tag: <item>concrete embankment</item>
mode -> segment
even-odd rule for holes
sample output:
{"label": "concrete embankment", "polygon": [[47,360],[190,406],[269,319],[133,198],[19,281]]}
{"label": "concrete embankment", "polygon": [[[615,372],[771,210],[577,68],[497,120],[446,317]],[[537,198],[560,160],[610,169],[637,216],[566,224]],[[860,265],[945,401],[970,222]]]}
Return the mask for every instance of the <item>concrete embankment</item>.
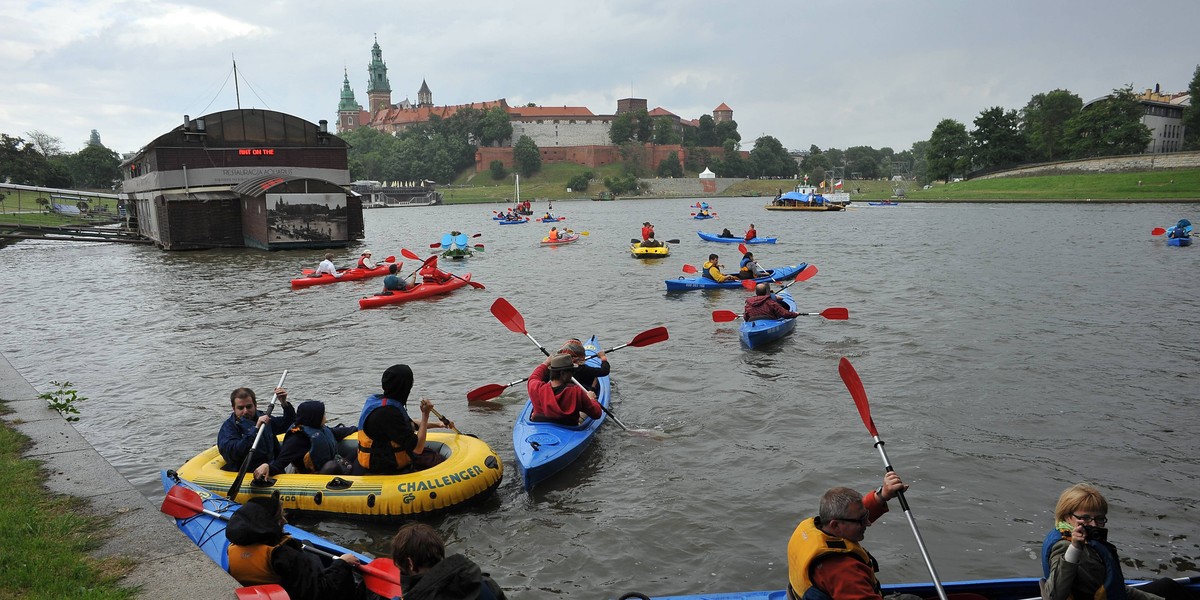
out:
{"label": "concrete embankment", "polygon": [[[139,588],[141,598],[233,598],[237,583],[183,535],[175,526],[174,520],[164,514],[125,479],[57,412],[49,409],[33,387],[0,354],[0,399],[10,412],[0,415],[8,425],[33,440],[23,456],[43,464],[46,475],[45,487],[51,492],[85,499],[94,513],[110,518],[104,544],[92,553],[98,557],[123,557],[137,564],[122,581],[122,585]],[[159,469],[157,465],[147,464],[146,469]]]}

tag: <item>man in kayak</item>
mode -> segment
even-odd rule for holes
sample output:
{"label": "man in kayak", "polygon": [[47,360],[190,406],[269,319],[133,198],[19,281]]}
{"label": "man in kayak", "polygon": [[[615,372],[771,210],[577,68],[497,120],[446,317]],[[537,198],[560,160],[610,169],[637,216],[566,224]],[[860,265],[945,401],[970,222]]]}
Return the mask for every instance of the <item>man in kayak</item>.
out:
{"label": "man in kayak", "polygon": [[743,256],[740,262],[738,277],[743,280],[748,279],[754,279],[767,273],[759,266],[754,258],[753,253],[748,251]]}
{"label": "man in kayak", "polygon": [[788,569],[789,575],[788,598],[792,600],[834,600],[882,598],[880,584],[875,574],[879,564],[861,544],[867,528],[888,510],[887,501],[908,488],[894,471],[888,471],[881,487],[864,496],[846,487],[831,488],[821,497],[818,516],[804,519],[795,530],[788,544]]}
{"label": "man in kayak", "polygon": [[744,310],[744,321],[749,322],[766,319],[791,319],[801,315],[790,310],[783,301],[771,293],[769,284],[764,282],[756,284],[755,295],[746,299]]}
{"label": "man in kayak", "polygon": [[296,417],[295,409],[287,400],[287,393],[285,389],[277,387],[274,391],[283,410],[283,415],[271,417],[257,408],[256,397],[252,389],[242,387],[234,390],[230,396],[232,413],[222,425],[219,431],[217,443],[219,451],[225,461],[224,470],[239,471],[254,443],[259,427],[265,427],[262,438],[256,451],[249,464],[249,468],[253,469],[278,455],[280,447],[275,435],[289,430]]}
{"label": "man in kayak", "polygon": [[279,452],[275,459],[259,466],[252,472],[255,480],[265,480],[270,476],[287,472],[332,474],[347,475],[351,473],[351,463],[339,454],[338,447],[339,441],[356,432],[356,427],[339,425],[332,428],[326,425],[325,403],[315,400],[307,400],[296,408],[296,424],[285,435]]}
{"label": "man in kayak", "polygon": [[722,273],[720,268],[719,259],[717,254],[710,254],[708,261],[703,264],[702,277],[721,283],[740,280],[736,275],[727,275]]}
{"label": "man in kayak", "polygon": [[372,251],[368,249],[361,254],[357,264],[358,268],[367,269],[375,269],[377,265],[371,260]]}
{"label": "man in kayak", "polygon": [[1191,237],[1192,225],[1188,219],[1181,219],[1177,224],[1168,230],[1168,237],[1174,239]]}
{"label": "man in kayak", "polygon": [[358,448],[355,474],[393,474],[423,469],[441,462],[440,455],[425,446],[428,429],[442,426],[429,424],[429,415],[433,407],[429,400],[422,398],[420,405],[421,414],[420,423],[415,423],[409,416],[406,406],[414,379],[411,368],[403,363],[388,368],[381,378],[383,394],[373,394],[366,399],[358,423]]}
{"label": "man in kayak", "polygon": [[497,583],[475,563],[461,554],[445,555],[445,546],[441,537],[433,527],[423,523],[408,523],[400,527],[392,542],[392,560],[399,570],[404,597],[410,600],[440,600],[454,598],[474,598],[480,600],[503,600],[507,597]]}
{"label": "man in kayak", "polygon": [[331,253],[326,253],[323,260],[322,260],[316,270],[310,277],[319,277],[323,274],[328,274],[336,278],[340,278],[341,274],[332,261],[334,255]]}
{"label": "man in kayak", "polygon": [[572,357],[575,368],[573,375],[574,379],[587,389],[598,393],[599,389],[597,378],[610,375],[610,366],[605,353],[602,349],[597,349],[597,356],[601,362],[599,367],[590,366],[586,364],[587,356],[582,341],[576,338],[568,340],[560,350],[560,354],[566,354]]}
{"label": "man in kayak", "polygon": [[230,516],[225,535],[230,543],[227,549],[229,572],[243,586],[279,584],[291,599],[319,600],[359,597],[351,566],[362,563],[350,552],[334,558],[328,568],[323,566],[317,555],[303,550],[303,544],[285,533],[283,527],[286,522],[281,504],[275,496],[252,498]]}
{"label": "man in kayak", "polygon": [[404,291],[408,287],[405,279],[399,276],[399,267],[394,263],[389,266],[389,275],[385,276],[383,280],[383,292],[386,294],[395,291]]}
{"label": "man in kayak", "polygon": [[550,422],[574,427],[580,423],[582,414],[597,419],[603,414],[603,409],[596,399],[596,393],[592,391],[585,391],[572,381],[575,366],[572,356],[567,354],[556,354],[548,357],[534,369],[528,380],[527,388],[532,404],[531,421]]}
{"label": "man in kayak", "polygon": [[746,231],[744,239],[746,241],[750,241],[757,237],[757,232],[753,223],[751,223],[748,230]]}

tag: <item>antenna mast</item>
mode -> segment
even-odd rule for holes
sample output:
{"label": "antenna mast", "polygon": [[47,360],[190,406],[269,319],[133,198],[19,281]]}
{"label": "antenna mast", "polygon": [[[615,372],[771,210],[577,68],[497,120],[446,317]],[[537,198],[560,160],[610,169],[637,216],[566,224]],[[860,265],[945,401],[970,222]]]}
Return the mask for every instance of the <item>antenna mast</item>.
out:
{"label": "antenna mast", "polygon": [[237,75],[236,60],[237,59],[233,58],[233,71],[235,83],[235,96],[237,103],[237,107],[239,111],[241,109],[240,104],[240,90],[238,86]]}

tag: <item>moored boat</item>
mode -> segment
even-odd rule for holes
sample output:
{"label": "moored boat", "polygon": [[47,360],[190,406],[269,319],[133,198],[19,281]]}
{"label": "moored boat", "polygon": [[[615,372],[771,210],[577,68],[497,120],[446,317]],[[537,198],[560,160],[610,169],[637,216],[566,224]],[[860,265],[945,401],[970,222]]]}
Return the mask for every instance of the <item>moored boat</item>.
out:
{"label": "moored boat", "polygon": [[892,201],[889,200],[878,202],[868,202],[868,206],[899,206],[901,203]]}
{"label": "moored boat", "polygon": [[360,309],[374,308],[446,294],[469,284],[471,277],[471,272],[461,276],[456,276],[444,283],[418,282],[404,290],[395,290],[364,297],[359,300]]}
{"label": "moored boat", "polygon": [[[486,499],[492,494],[502,479],[503,463],[486,443],[473,436],[442,432],[429,432],[425,446],[441,454],[446,460],[425,470],[396,475],[367,475],[279,474],[268,484],[255,483],[247,476],[235,500],[242,503],[253,497],[266,497],[278,490],[285,509],[316,513],[331,513],[368,520],[402,520],[416,515],[429,516]],[[224,470],[225,462],[215,445],[193,457],[177,470],[181,477],[216,494],[226,494],[238,472]],[[357,448],[357,437],[351,436],[340,442],[340,453],[351,457]]]}
{"label": "moored boat", "polygon": [[845,206],[828,200],[820,194],[812,193],[788,192],[776,198],[769,204],[764,207],[768,210],[779,211],[806,211],[810,212],[845,211]]}
{"label": "moored boat", "polygon": [[401,262],[387,262],[377,265],[375,269],[350,268],[340,271],[341,276],[337,277],[324,273],[318,276],[310,275],[300,278],[292,279],[290,283],[293,288],[299,288],[348,281],[355,281],[388,275],[390,264],[396,264],[398,268],[404,264]]}
{"label": "moored boat", "polygon": [[[532,421],[532,401],[527,399],[524,407],[513,428],[513,445],[516,456],[516,464],[526,491],[532,490],[535,485],[561,471],[577,459],[591,443],[598,429],[608,416],[603,413],[596,420],[586,416],[580,425],[574,427],[552,423]],[[600,367],[600,361],[596,354],[600,347],[594,334],[584,345],[585,351],[589,356],[586,365]],[[596,399],[603,406],[609,408],[611,386],[609,375],[597,379],[601,389]]]}
{"label": "moored boat", "polygon": [[722,237],[716,234],[709,233],[702,231],[696,231],[701,239],[708,241],[728,243],[763,244],[776,244],[777,238],[772,237],[756,237],[749,240],[738,237]]}
{"label": "moored boat", "polygon": [[[665,280],[667,291],[683,291],[697,289],[735,289],[743,287],[741,280],[737,280],[720,283],[713,280],[700,276],[691,278],[680,277],[676,279]],[[757,282],[782,281],[793,278],[801,271],[808,266],[808,262],[795,265],[781,267],[767,270],[767,274],[753,280]]]}
{"label": "moored boat", "polygon": [[[762,319],[750,321],[743,321],[739,329],[741,341],[750,349],[755,349],[786,336],[796,328],[796,318],[789,319]],[[776,293],[777,297],[787,305],[788,310],[796,312],[797,304],[788,290],[783,290]]]}

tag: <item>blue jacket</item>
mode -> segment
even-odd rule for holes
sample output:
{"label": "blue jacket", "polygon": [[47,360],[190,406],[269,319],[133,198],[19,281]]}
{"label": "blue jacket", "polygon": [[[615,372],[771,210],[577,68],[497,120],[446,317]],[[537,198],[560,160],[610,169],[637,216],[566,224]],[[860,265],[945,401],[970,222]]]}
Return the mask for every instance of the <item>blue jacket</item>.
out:
{"label": "blue jacket", "polygon": [[[225,470],[239,470],[254,442],[256,435],[256,420],[265,413],[259,409],[253,419],[239,419],[232,413],[222,425],[218,434],[217,446],[226,463]],[[288,431],[295,419],[295,408],[289,404],[283,404],[283,416],[272,416],[263,435],[263,439],[256,455],[250,462],[249,468],[252,469],[268,461],[278,453],[280,447],[275,435]]]}

